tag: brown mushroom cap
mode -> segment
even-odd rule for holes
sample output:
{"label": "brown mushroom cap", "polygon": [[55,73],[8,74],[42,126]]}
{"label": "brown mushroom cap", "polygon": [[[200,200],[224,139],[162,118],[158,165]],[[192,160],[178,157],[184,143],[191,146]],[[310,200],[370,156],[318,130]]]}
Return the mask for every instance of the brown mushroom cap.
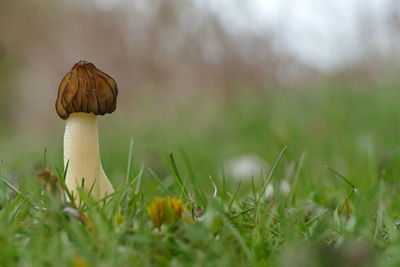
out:
{"label": "brown mushroom cap", "polygon": [[89,113],[93,113],[96,115],[103,115],[107,113],[112,113],[116,108],[118,91],[116,83],[109,75],[96,68],[93,64],[83,60],[81,60],[72,67],[71,71],[67,73],[61,82],[58,91],[58,95],[55,106],[58,114],[62,119],[67,119],[71,113],[80,112]]}

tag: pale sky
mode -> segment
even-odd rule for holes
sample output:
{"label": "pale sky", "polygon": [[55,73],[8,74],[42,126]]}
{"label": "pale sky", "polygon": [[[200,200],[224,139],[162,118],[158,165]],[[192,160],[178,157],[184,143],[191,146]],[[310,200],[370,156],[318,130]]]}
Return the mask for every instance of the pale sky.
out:
{"label": "pale sky", "polygon": [[[382,35],[378,43],[385,46],[385,24],[383,20],[388,9],[388,3],[394,0],[259,0],[235,1],[242,6],[239,11],[234,0],[198,0],[199,2],[206,3],[208,7],[218,12],[224,22],[237,30],[245,30],[252,29],[256,32],[258,27],[267,28],[279,36],[277,44],[278,48],[286,48],[296,57],[305,62],[327,70],[357,58],[360,45],[359,31],[362,26],[359,18],[366,10],[371,20],[375,21],[375,26]],[[242,12],[245,12],[251,16],[242,16]]]}
{"label": "pale sky", "polygon": [[[381,23],[388,9],[388,4],[397,0],[193,0],[201,7],[211,10],[219,15],[226,28],[236,32],[245,31],[262,32],[261,29],[267,29],[277,35],[276,49],[286,49],[295,57],[306,63],[328,70],[356,59],[360,50],[360,45],[359,31],[363,26],[359,19],[360,15],[367,11],[370,20],[374,21],[374,27],[381,33],[380,40],[374,40],[384,46],[386,41],[385,23]],[[100,7],[107,8],[120,3],[129,4],[131,0],[95,0]],[[135,0],[135,3],[142,2],[146,6],[146,0]]]}

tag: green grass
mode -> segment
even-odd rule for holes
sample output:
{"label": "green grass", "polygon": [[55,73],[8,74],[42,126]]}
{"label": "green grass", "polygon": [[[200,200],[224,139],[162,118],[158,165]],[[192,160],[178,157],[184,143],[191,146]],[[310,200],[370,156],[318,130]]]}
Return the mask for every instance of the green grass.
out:
{"label": "green grass", "polygon": [[[0,190],[0,266],[148,266],[396,266],[400,266],[400,196],[399,192],[400,170],[400,92],[395,85],[387,83],[363,88],[359,85],[339,84],[313,90],[273,90],[255,93],[237,92],[231,95],[217,96],[200,95],[186,103],[156,103],[152,100],[144,101],[128,115],[115,121],[108,117],[101,121],[100,129],[102,157],[104,168],[118,191],[107,203],[87,198],[79,214],[64,209],[66,205],[59,195],[47,192],[44,182],[35,177],[35,171],[46,165],[63,179],[60,140],[62,127],[48,141],[39,138],[33,143],[8,136],[0,140],[1,177]],[[174,225],[165,225],[159,230],[154,229],[146,210],[155,196],[174,196],[183,200],[189,213],[194,209],[195,222],[180,221]],[[256,154],[270,165],[266,173],[237,180],[223,166],[227,160],[245,154]],[[289,183],[291,190],[287,194],[277,189],[283,181]],[[268,183],[275,186],[274,195],[265,198]]]}

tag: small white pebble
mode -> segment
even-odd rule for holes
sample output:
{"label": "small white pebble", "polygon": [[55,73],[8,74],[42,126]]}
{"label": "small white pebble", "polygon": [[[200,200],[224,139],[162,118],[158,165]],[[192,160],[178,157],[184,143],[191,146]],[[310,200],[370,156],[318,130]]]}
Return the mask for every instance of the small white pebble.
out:
{"label": "small white pebble", "polygon": [[291,192],[291,185],[286,181],[282,181],[280,185],[280,190],[282,194],[287,195]]}
{"label": "small white pebble", "polygon": [[257,178],[265,175],[268,168],[268,164],[261,158],[255,155],[250,154],[248,155],[242,155],[231,159],[226,161],[224,165],[226,171],[228,175],[232,177],[236,180],[250,180],[250,182],[252,178]]}
{"label": "small white pebble", "polygon": [[272,184],[268,184],[265,191],[265,199],[269,199],[273,197],[274,192],[274,188]]}

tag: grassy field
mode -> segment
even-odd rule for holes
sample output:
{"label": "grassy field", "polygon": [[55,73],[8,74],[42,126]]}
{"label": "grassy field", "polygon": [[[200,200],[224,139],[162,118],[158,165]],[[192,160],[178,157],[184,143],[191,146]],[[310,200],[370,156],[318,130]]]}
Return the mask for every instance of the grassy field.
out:
{"label": "grassy field", "polygon": [[[100,123],[100,138],[103,166],[118,192],[107,201],[93,201],[86,196],[83,207],[64,204],[59,188],[62,184],[62,128],[57,129],[60,135],[46,140],[24,141],[6,134],[0,141],[1,177],[0,190],[0,266],[278,266],[400,266],[400,199],[398,195],[400,166],[400,92],[397,85],[388,82],[376,85],[333,84],[316,89],[294,90],[272,90],[254,93],[238,92],[228,95],[213,96],[201,95],[172,106],[168,103],[155,104],[149,99],[134,109],[130,115],[116,121],[106,116]],[[155,197],[175,197],[183,201],[185,209],[180,215],[167,206],[162,206],[168,218],[160,228],[155,228],[147,210]],[[257,175],[253,172],[235,173],[235,167],[245,155],[261,168]],[[52,171],[59,180],[51,180],[50,170]]]}

